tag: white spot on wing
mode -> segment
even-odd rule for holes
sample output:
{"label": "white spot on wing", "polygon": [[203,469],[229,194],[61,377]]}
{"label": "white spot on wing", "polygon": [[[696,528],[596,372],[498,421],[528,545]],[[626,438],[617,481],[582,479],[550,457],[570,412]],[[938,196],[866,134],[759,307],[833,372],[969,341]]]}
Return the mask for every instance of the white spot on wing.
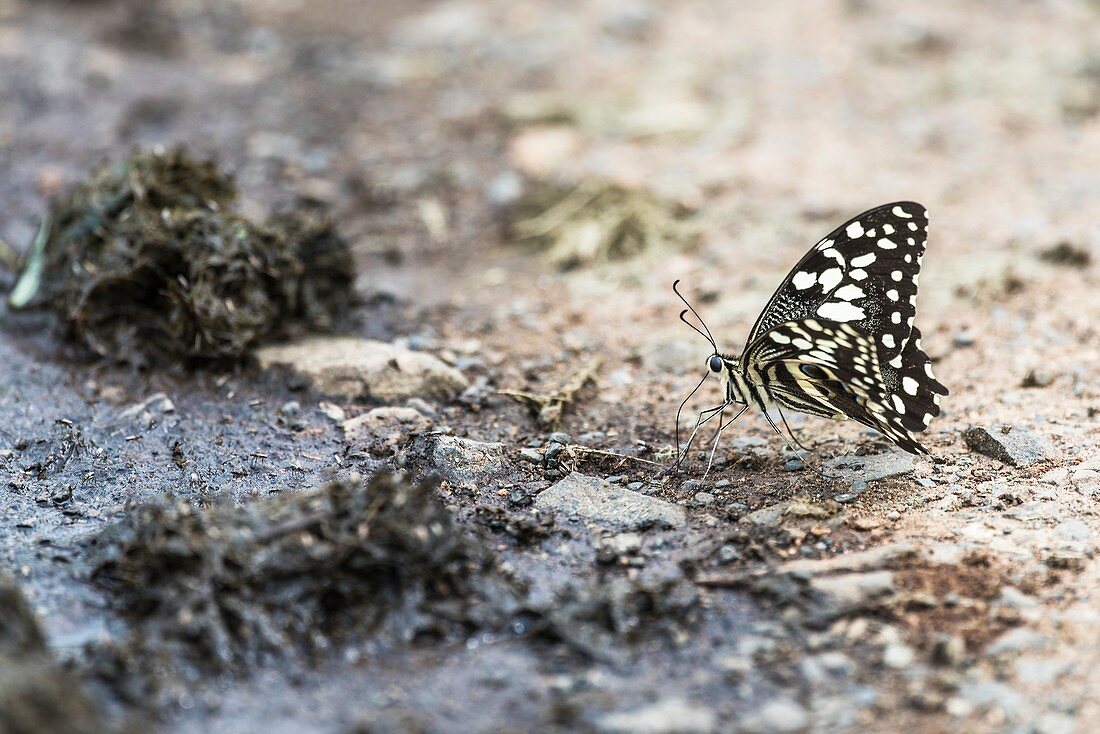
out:
{"label": "white spot on wing", "polygon": [[798,271],[792,279],[792,283],[798,290],[804,290],[814,285],[817,280],[817,275],[813,273],[805,271]]}
{"label": "white spot on wing", "polygon": [[888,238],[880,238],[876,243],[879,248],[884,249],[895,249],[898,245]]}
{"label": "white spot on wing", "polygon": [[833,295],[836,297],[846,301],[852,301],[865,296],[865,292],[858,286],[853,284],[848,284],[838,289]]}
{"label": "white spot on wing", "polygon": [[845,231],[849,238],[857,238],[863,235],[864,230],[860,222],[856,221],[848,225]]}
{"label": "white spot on wing", "polygon": [[831,247],[835,242],[831,239],[827,239],[820,242],[817,246],[817,250],[824,250]]}
{"label": "white spot on wing", "polygon": [[814,345],[809,340],[802,338],[797,338],[792,341],[794,346],[800,349],[807,350],[811,349]]}
{"label": "white spot on wing", "polygon": [[902,385],[905,392],[910,395],[916,396],[919,386],[916,380],[906,375],[902,380]]}
{"label": "white spot on wing", "polygon": [[875,252],[869,252],[865,254],[851,259],[851,265],[854,267],[858,267],[862,268],[871,264],[878,258]]}
{"label": "white spot on wing", "polygon": [[912,218],[912,215],[907,212],[900,206],[893,206],[892,213],[897,216],[905,218]]}
{"label": "white spot on wing", "polygon": [[866,271],[860,268],[856,268],[849,272],[849,277],[855,280],[862,280],[866,279],[867,275]]}
{"label": "white spot on wing", "polygon": [[899,300],[899,293],[896,289],[892,289],[887,291],[886,295],[890,300],[895,302]]}
{"label": "white spot on wing", "polygon": [[891,395],[892,402],[897,413],[904,415],[905,413],[905,404],[899,396],[895,395]]}
{"label": "white spot on wing", "polygon": [[883,233],[887,235],[895,233],[895,229],[890,223],[885,223],[883,226]]}
{"label": "white spot on wing", "polygon": [[821,305],[817,310],[817,315],[824,318],[840,322],[844,322],[858,320],[865,318],[865,313],[863,309],[846,302],[828,302]]}
{"label": "white spot on wing", "polygon": [[899,282],[903,279],[903,274],[900,270],[896,270],[891,273],[891,277],[894,281]]}
{"label": "white spot on wing", "polygon": [[770,333],[770,338],[775,342],[781,344],[787,344],[791,343],[791,338],[781,333],[775,332]]}
{"label": "white spot on wing", "polygon": [[901,320],[901,313],[896,311],[892,313],[891,318],[892,323],[896,324],[900,324]]}
{"label": "white spot on wing", "polygon": [[892,334],[888,333],[882,335],[881,340],[884,346],[890,348],[894,348],[896,344],[895,340]]}
{"label": "white spot on wing", "polygon": [[888,362],[889,365],[899,370],[902,366],[902,362],[900,353]]}
{"label": "white spot on wing", "polygon": [[818,275],[818,281],[823,289],[827,292],[833,289],[842,279],[843,275],[840,268],[831,268]]}

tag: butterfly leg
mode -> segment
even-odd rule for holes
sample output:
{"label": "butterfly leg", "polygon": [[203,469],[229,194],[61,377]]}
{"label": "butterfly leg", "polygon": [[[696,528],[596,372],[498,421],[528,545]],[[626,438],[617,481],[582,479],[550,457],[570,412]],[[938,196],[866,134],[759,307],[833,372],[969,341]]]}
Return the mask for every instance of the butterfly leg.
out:
{"label": "butterfly leg", "polygon": [[[682,452],[678,453],[677,465],[678,467],[686,457],[691,445],[701,426],[708,422],[716,415],[720,415],[723,410],[730,404],[728,402],[717,406],[700,411],[695,425],[684,447]],[[680,451],[679,445],[677,445],[678,452]]]}
{"label": "butterfly leg", "polygon": [[[785,434],[778,428],[766,409],[763,409],[762,412],[765,418],[774,431],[782,438],[787,446],[787,448],[797,455],[798,451],[793,447]],[[795,439],[795,443],[797,443],[797,439]]]}
{"label": "butterfly leg", "polygon": [[801,443],[796,436],[786,420],[784,412],[782,410],[782,406],[777,404],[777,405],[783,424],[791,438],[797,446],[808,453],[811,451]]}
{"label": "butterfly leg", "polygon": [[747,404],[741,407],[730,420],[723,423],[718,428],[710,454],[706,471],[703,476],[704,481],[711,469],[718,444],[719,444],[721,436],[725,429],[739,418],[749,406]]}

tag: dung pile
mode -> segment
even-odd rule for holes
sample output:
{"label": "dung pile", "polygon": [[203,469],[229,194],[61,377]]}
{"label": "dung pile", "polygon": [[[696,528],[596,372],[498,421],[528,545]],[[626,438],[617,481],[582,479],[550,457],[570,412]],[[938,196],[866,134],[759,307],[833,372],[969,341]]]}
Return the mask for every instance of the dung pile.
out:
{"label": "dung pile", "polygon": [[166,361],[238,358],[258,343],[305,329],[330,329],[346,313],[353,296],[354,267],[348,246],[328,221],[311,214],[287,213],[257,223],[232,210],[237,194],[231,179],[211,161],[196,159],[179,150],[134,154],[119,166],[99,171],[54,203],[9,300],[15,308],[36,299],[56,311],[71,334],[103,357],[133,364]]}
{"label": "dung pile", "polygon": [[537,629],[545,636],[562,642],[578,652],[596,660],[621,663],[628,657],[631,646],[656,638],[680,642],[698,621],[701,611],[701,600],[698,590],[678,572],[664,575],[653,574],[630,578],[618,577],[580,587],[567,587],[559,592],[552,603],[532,610],[540,619]]}
{"label": "dung pile", "polygon": [[105,723],[100,713],[69,676],[55,665],[48,655],[42,633],[21,592],[9,576],[0,572],[0,734],[37,734],[44,732],[63,734],[98,734],[117,730]]}
{"label": "dung pile", "polygon": [[540,184],[514,205],[511,234],[520,242],[540,249],[551,263],[563,269],[628,258],[650,251],[685,245],[694,240],[695,234],[685,220],[690,211],[643,189],[632,189],[608,181],[592,180],[575,187],[565,187],[554,184]]}
{"label": "dung pile", "polygon": [[93,578],[114,592],[121,611],[134,622],[134,647],[145,658],[182,671],[243,671],[269,660],[289,657],[309,660],[326,647],[373,637],[389,641],[445,638],[499,625],[515,610],[518,596],[511,585],[498,575],[494,560],[456,526],[449,511],[437,500],[432,484],[416,484],[392,475],[378,475],[370,481],[339,481],[307,493],[277,497],[239,507],[195,508],[184,502],[143,505],[94,540],[96,558]]}

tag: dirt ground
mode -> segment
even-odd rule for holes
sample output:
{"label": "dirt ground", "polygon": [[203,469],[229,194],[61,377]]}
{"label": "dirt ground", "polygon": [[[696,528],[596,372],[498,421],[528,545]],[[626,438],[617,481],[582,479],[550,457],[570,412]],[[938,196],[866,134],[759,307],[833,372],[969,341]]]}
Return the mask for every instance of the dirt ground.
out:
{"label": "dirt ground", "polygon": [[[258,217],[301,202],[326,208],[356,254],[359,321],[351,335],[436,357],[465,383],[453,399],[425,391],[390,399],[333,396],[295,371],[295,357],[246,361],[234,367],[134,369],[87,355],[44,312],[4,313],[0,327],[0,553],[40,622],[53,661],[92,695],[107,728],[185,732],[1091,732],[1100,716],[1095,670],[1100,663],[1100,514],[1100,297],[1100,6],[1093,2],[653,2],[524,0],[280,1],[0,0],[0,238],[25,251],[53,195],[134,149],[183,144],[234,172],[245,213]],[[248,508],[387,467],[444,478],[436,493],[457,527],[492,555],[485,562],[522,600],[503,626],[464,617],[429,639],[409,633],[309,637],[309,655],[261,655],[215,671],[167,656],[151,675],[141,658],[155,646],[141,615],[97,575],[93,540],[165,494],[195,510]],[[726,431],[709,475],[705,450],[693,451],[681,475],[668,472],[676,408],[703,373],[710,346],[680,323],[671,281],[679,277],[726,351],[734,352],[783,274],[817,239],[860,210],[902,198],[924,203],[932,218],[916,319],[939,378],[952,392],[924,438],[934,456],[912,459],[857,425],[791,416],[792,427],[814,452],[799,463],[761,417],[748,414]],[[649,189],[686,212],[693,234],[620,261],[586,262],[564,271],[509,236],[508,212],[532,182],[607,180]],[[553,426],[506,392],[551,394],[594,368]],[[1016,466],[972,450],[963,434],[975,428],[1024,444]],[[412,419],[383,411],[365,439],[341,424],[381,406],[412,406]],[[160,619],[193,648],[188,618]],[[31,731],[3,714],[0,731]],[[595,486],[594,505],[568,505]],[[695,410],[719,398],[713,381]]]}

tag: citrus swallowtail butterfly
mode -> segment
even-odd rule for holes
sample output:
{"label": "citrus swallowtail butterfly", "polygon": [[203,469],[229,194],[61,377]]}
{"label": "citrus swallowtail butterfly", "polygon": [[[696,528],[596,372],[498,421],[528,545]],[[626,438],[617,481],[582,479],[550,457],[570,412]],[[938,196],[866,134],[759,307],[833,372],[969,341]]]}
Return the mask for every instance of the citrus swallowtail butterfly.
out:
{"label": "citrus swallowtail butterfly", "polygon": [[[701,413],[688,445],[701,425],[719,415],[717,442],[722,430],[753,404],[761,409],[774,430],[783,436],[767,412],[769,407],[787,408],[804,413],[840,420],[850,419],[875,429],[909,453],[929,453],[913,435],[924,430],[940,411],[939,401],[949,390],[933,376],[930,359],[921,347],[921,334],[914,324],[918,279],[927,236],[927,211],[914,202],[896,202],[871,209],[846,222],[812,247],[785,278],[755,322],[740,357],[721,353],[707,326],[674,285],[673,289],[688,307],[679,317],[708,340],[715,351],[707,360],[708,374],[719,375],[724,387],[724,403]],[[730,422],[721,423],[726,407],[741,406]],[[686,320],[688,309],[700,320],[702,331]],[[706,375],[681,406],[703,385]]]}

